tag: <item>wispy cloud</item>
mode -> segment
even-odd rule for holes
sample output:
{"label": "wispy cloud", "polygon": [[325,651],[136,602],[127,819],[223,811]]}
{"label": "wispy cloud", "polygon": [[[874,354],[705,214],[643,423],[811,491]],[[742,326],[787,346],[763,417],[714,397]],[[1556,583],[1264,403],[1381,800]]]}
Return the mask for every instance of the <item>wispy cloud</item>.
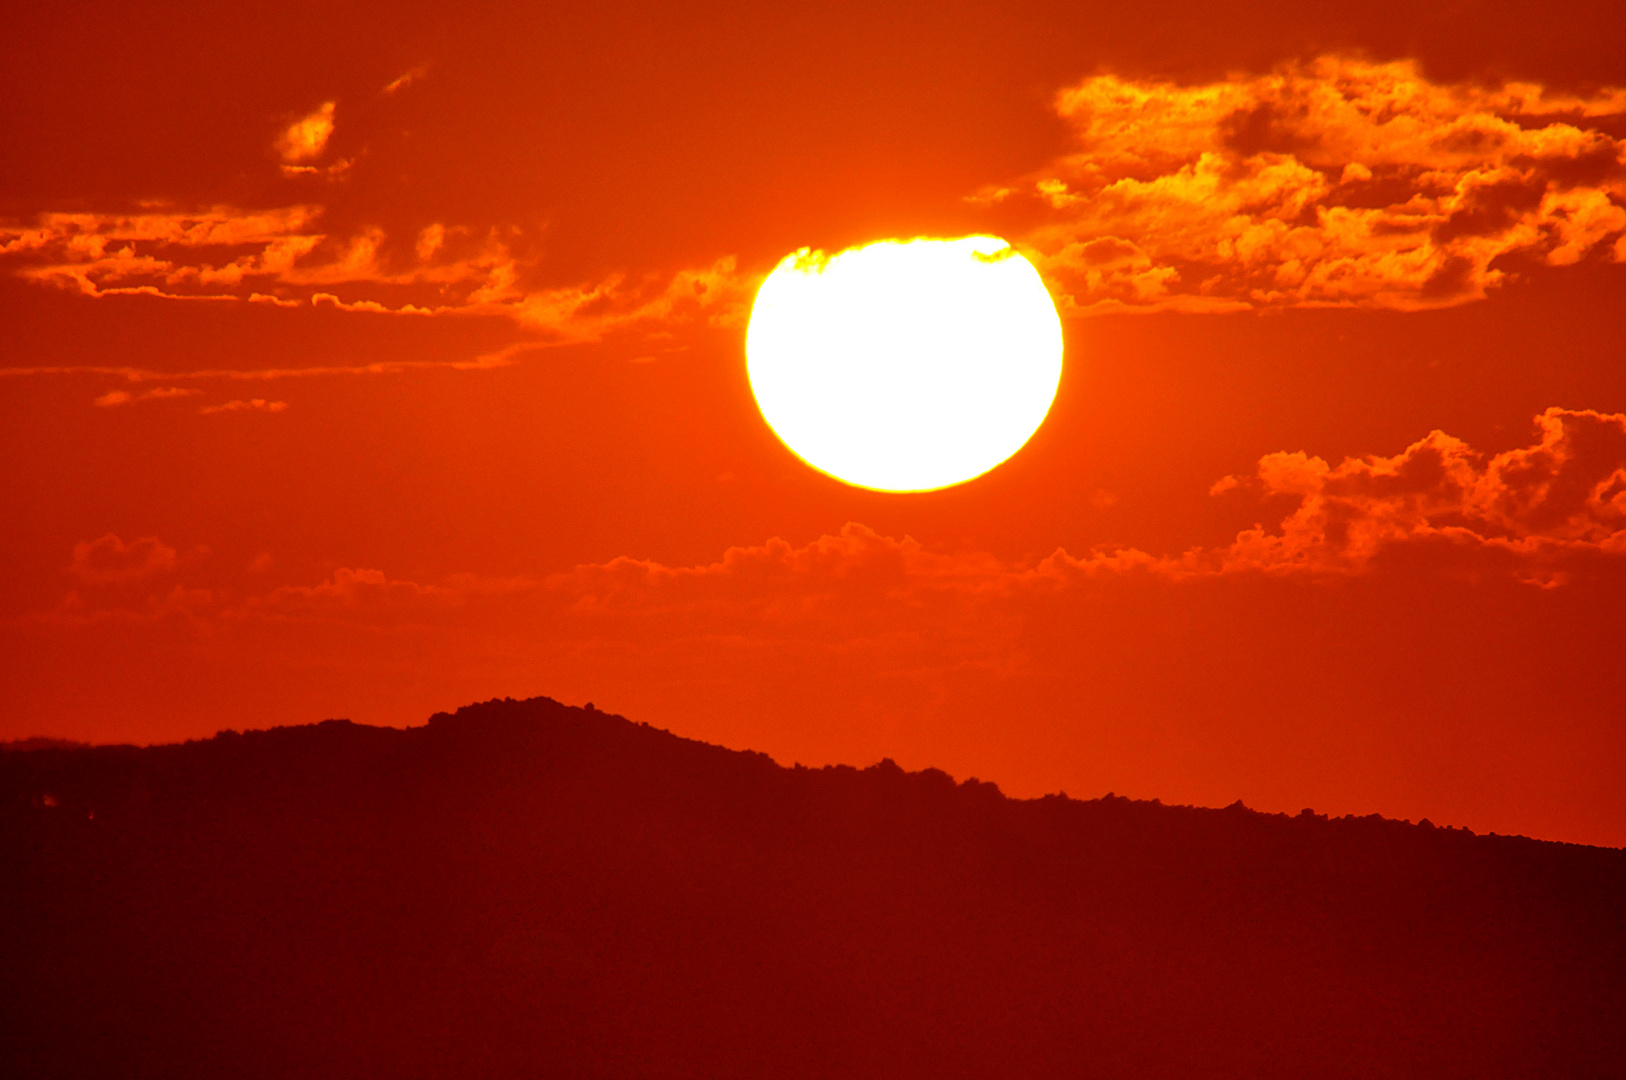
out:
{"label": "wispy cloud", "polygon": [[381,92],[387,95],[392,95],[420,80],[427,74],[430,68],[430,64],[423,64],[410,69],[384,86]]}
{"label": "wispy cloud", "polygon": [[560,287],[536,287],[524,283],[532,267],[515,255],[504,230],[477,231],[433,222],[395,241],[379,227],[366,227],[341,237],[320,229],[321,206],[303,204],[257,211],[221,206],[190,212],[157,207],[130,214],[46,213],[27,226],[0,227],[0,257],[23,279],[93,297],[136,294],[176,300],[237,301],[287,307],[327,305],[346,311],[381,315],[493,317],[505,319],[550,341],[591,342],[616,332],[681,323],[723,325],[743,322],[753,280],[739,274],[733,257],[670,273],[616,273],[592,282]]}
{"label": "wispy cloud", "polygon": [[98,407],[107,408],[144,401],[169,399],[199,395],[203,392],[197,388],[160,387],[148,391],[137,393],[115,389],[101,395],[94,399],[93,404]]}
{"label": "wispy cloud", "polygon": [[200,415],[211,415],[230,412],[253,411],[275,413],[287,410],[287,403],[283,401],[269,401],[265,399],[256,398],[245,400],[240,399],[203,407],[199,409]]}
{"label": "wispy cloud", "polygon": [[1217,311],[1286,306],[1360,306],[1410,310],[1453,305],[1481,298],[1506,277],[1496,260],[1516,252],[1548,266],[1569,266],[1595,252],[1626,259],[1626,144],[1594,123],[1626,117],[1626,90],[1611,89],[1584,96],[1554,94],[1535,83],[1510,83],[1496,89],[1430,81],[1410,62],[1377,63],[1326,55],[1261,76],[1238,76],[1198,86],[1097,75],[1059,93],[1055,107],[1073,129],[1077,150],[1020,181],[979,191],[972,199],[1005,218],[1076,312],[1160,309]]}
{"label": "wispy cloud", "polygon": [[[39,376],[100,376],[121,378],[132,384],[160,381],[224,381],[257,382],[296,378],[391,375],[420,370],[489,370],[510,366],[524,353],[549,348],[557,342],[520,341],[468,360],[428,361],[383,361],[360,365],[320,365],[316,366],[250,369],[214,368],[178,372],[129,366],[69,365],[23,367],[0,367],[0,378]],[[103,395],[96,404],[112,406],[153,397],[169,397],[202,392],[195,391],[154,392],[147,396],[115,390]]]}

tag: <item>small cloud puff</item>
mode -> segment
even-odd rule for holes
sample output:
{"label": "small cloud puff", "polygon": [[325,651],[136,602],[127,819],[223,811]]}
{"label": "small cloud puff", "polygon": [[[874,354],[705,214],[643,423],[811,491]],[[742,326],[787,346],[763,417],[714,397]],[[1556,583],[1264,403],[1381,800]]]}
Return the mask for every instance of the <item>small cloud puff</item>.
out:
{"label": "small cloud puff", "polygon": [[382,93],[386,95],[392,95],[420,80],[428,73],[430,65],[424,64],[413,68],[385,85],[382,89]]}
{"label": "small cloud puff", "polygon": [[317,159],[323,152],[335,128],[336,102],[328,101],[287,127],[276,139],[275,148],[284,164],[294,166]]}
{"label": "small cloud puff", "polygon": [[177,564],[177,552],[154,537],[146,537],[127,542],[110,532],[97,540],[81,542],[75,545],[69,572],[83,582],[92,585],[125,584],[174,570]]}

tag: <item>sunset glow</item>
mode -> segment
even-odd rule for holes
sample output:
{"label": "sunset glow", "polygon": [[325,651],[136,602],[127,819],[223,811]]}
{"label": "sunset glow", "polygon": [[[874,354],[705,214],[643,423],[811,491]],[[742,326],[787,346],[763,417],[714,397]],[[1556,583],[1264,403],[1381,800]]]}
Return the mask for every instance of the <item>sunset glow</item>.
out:
{"label": "sunset glow", "polygon": [[1020,449],[1045,418],[1061,375],[1062,331],[1053,303],[1033,265],[1001,239],[979,236],[953,240],[885,241],[830,256],[804,249],[782,260],[757,294],[747,339],[751,386],[764,416],[781,440],[809,464],[853,485],[888,491],[923,491],[959,484],[991,469]]}
{"label": "sunset glow", "polygon": [[1626,2],[1607,0],[1455,4],[1083,2],[424,3],[129,4],[17,4],[0,35],[0,898],[8,923],[0,1077],[389,1080],[429,1077],[1237,1080],[1607,1077],[1626,1053],[1626,207]]}

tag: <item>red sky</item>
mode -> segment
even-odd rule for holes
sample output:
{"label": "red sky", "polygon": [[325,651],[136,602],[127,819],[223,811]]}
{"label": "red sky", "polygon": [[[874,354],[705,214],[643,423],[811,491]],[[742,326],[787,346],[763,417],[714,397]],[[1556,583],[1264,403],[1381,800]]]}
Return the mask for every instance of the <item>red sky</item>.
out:
{"label": "red sky", "polygon": [[[781,759],[940,766],[1027,795],[1050,791],[1394,816],[1593,843],[1626,845],[1626,373],[1626,61],[1616,5],[1231,5],[932,4],[459,6],[35,6],[0,40],[0,546],[0,735],[147,742],[336,716],[401,726],[478,698],[547,694]],[[912,496],[854,490],[802,466],[761,422],[745,376],[743,330],[755,284],[790,250],[975,231],[1007,236],[1036,262],[1063,311],[1067,366],[1051,417],[1015,459],[964,487]]]}

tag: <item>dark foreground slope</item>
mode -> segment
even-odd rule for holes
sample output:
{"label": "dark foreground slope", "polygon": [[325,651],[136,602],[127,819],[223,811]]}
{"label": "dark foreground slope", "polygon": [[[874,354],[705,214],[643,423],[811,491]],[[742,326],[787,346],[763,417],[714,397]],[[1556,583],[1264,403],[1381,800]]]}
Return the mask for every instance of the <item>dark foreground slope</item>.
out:
{"label": "dark foreground slope", "polygon": [[1124,1078],[1621,1077],[1626,1054],[1626,853],[1384,822],[1177,808],[1120,799],[1008,801],[994,787],[894,768],[798,770],[546,700],[485,703],[404,732],[334,722],[155,748],[48,749],[0,754],[1,1073],[9,1077],[1120,1077]]}

